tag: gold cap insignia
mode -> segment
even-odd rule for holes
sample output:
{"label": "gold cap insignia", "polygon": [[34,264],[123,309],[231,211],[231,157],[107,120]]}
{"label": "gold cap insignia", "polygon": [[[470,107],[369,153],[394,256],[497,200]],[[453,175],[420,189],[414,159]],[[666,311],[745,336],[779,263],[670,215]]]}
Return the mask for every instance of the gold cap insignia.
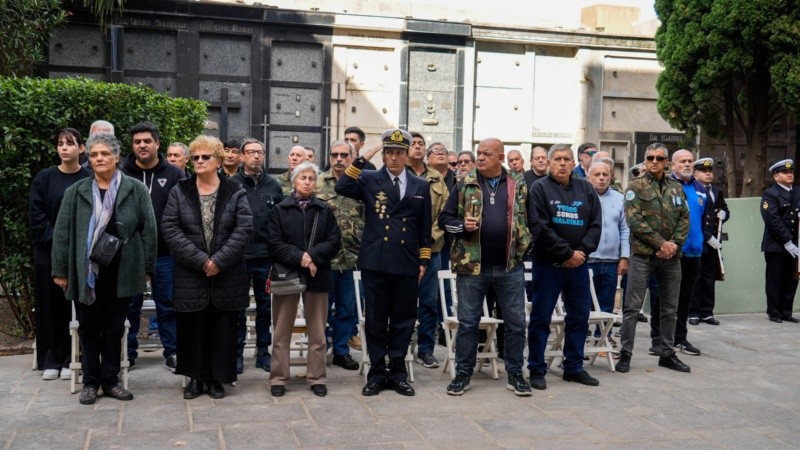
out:
{"label": "gold cap insignia", "polygon": [[391,134],[390,139],[395,142],[403,142],[404,138],[402,133],[400,130],[396,130]]}

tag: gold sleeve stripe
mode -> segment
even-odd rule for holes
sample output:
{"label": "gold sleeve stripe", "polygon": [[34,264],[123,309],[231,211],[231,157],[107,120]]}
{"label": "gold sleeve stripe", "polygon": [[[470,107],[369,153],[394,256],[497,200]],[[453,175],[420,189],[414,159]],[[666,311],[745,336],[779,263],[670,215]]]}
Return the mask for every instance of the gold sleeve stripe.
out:
{"label": "gold sleeve stripe", "polygon": [[352,164],[346,168],[345,173],[347,176],[354,179],[358,179],[362,171],[353,165]]}
{"label": "gold sleeve stripe", "polygon": [[431,259],[431,248],[420,248],[419,253],[420,251],[420,259]]}

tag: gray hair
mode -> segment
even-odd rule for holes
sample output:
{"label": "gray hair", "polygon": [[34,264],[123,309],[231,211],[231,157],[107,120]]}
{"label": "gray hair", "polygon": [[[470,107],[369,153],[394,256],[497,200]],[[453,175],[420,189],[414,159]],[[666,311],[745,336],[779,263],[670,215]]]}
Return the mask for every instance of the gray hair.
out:
{"label": "gray hair", "polygon": [[114,156],[119,156],[121,152],[121,148],[120,143],[114,135],[106,133],[97,133],[90,136],[87,141],[85,146],[87,155],[90,153],[92,147],[97,144],[104,144],[108,146]]}
{"label": "gray hair", "polygon": [[187,144],[180,142],[174,142],[169,144],[168,148],[171,147],[179,147],[183,149],[184,155],[185,156],[189,156],[190,154],[189,146]]}
{"label": "gray hair", "polygon": [[302,172],[310,170],[314,172],[315,178],[319,175],[319,169],[317,165],[311,162],[307,161],[303,161],[296,166],[292,171],[290,180],[293,183],[299,174]]}
{"label": "gray hair", "polygon": [[611,175],[611,170],[608,166],[606,162],[602,161],[598,161],[593,163],[592,163],[587,171],[587,174],[590,175],[599,167],[604,167],[608,169],[609,169],[609,175]]}
{"label": "gray hair", "polygon": [[652,151],[661,150],[662,150],[667,158],[669,158],[669,151],[665,144],[658,142],[654,142],[647,147],[645,153]]}
{"label": "gray hair", "polygon": [[[262,150],[266,150],[266,148],[264,144],[259,140],[254,138],[247,138],[242,141],[242,142],[239,147],[240,154],[244,154],[244,147],[249,144],[256,143],[260,145]],[[264,160],[266,161],[266,157]]]}
{"label": "gray hair", "polygon": [[573,154],[572,156],[571,146],[568,144],[555,144],[550,147],[550,148],[548,152],[548,160],[552,160],[553,159],[553,155],[557,152],[566,150],[570,152],[570,157],[574,159]]}
{"label": "gray hair", "polygon": [[512,153],[515,153],[519,155],[521,159],[522,155],[522,154],[520,150],[516,149],[511,149],[510,151],[509,149],[507,156],[511,156]]}
{"label": "gray hair", "polygon": [[597,160],[592,162],[592,166],[595,163],[602,163],[606,164],[610,167],[612,168],[616,165],[613,159],[609,157],[602,157],[597,159]]}
{"label": "gray hair", "polygon": [[350,155],[353,156],[355,155],[355,149],[353,145],[351,143],[344,140],[338,139],[339,140],[335,140],[330,144],[329,149],[329,151],[335,149],[333,148],[344,146],[348,147]]}
{"label": "gray hair", "polygon": [[532,148],[530,154],[530,158],[531,160],[534,159],[534,154],[538,151],[544,152],[547,157],[548,150],[547,152],[547,149],[541,146],[536,146]]}
{"label": "gray hair", "polygon": [[469,155],[470,158],[472,163],[476,162],[476,158],[474,153],[470,150],[465,150],[458,153],[458,158],[459,158],[463,155]]}
{"label": "gray hair", "polygon": [[441,142],[432,142],[427,148],[426,151],[426,156],[430,156],[433,147],[437,146],[441,146],[448,154],[452,153],[451,151],[447,149],[445,145]]}
{"label": "gray hair", "polygon": [[113,125],[109,122],[105,120],[96,120],[91,124],[89,132],[90,136],[94,134],[104,133],[108,134],[115,135],[115,129]]}

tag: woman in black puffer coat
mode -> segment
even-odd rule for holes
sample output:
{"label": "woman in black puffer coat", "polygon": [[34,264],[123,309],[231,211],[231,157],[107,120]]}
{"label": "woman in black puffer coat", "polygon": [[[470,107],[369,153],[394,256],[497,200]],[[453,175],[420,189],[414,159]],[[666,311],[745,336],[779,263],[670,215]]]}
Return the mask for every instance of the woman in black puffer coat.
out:
{"label": "woman in black puffer coat", "polygon": [[190,381],[184,391],[184,398],[191,399],[200,395],[206,385],[211,398],[221,398],[225,395],[222,383],[236,382],[237,326],[238,311],[249,305],[249,278],[243,254],[253,229],[252,217],[245,191],[240,185],[216,174],[223,156],[223,145],[218,139],[201,135],[190,144],[190,151],[196,174],[188,179],[182,180],[171,190],[162,221],[164,237],[175,260],[173,292],[173,302],[176,313],[178,360],[176,373],[190,377]]}
{"label": "woman in black puffer coat", "polygon": [[[330,263],[340,249],[340,230],[332,211],[325,202],[317,199],[314,194],[318,170],[316,165],[305,161],[293,169],[291,176],[293,187],[291,194],[271,210],[267,242],[271,261],[299,270],[306,281],[306,290],[303,294],[304,315],[308,332],[307,379],[315,395],[323,396],[327,395],[325,358],[326,346],[324,331],[327,320],[328,294],[332,287]],[[270,383],[272,396],[283,396],[289,379],[289,346],[300,294],[279,295],[272,293],[272,308],[274,329]]]}

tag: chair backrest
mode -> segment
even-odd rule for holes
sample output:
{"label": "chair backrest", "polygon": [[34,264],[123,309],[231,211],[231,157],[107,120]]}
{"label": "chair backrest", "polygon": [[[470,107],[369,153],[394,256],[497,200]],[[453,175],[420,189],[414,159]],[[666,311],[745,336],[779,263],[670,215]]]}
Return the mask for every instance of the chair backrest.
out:
{"label": "chair backrest", "polygon": [[[443,313],[443,317],[454,317],[457,299],[456,286],[455,279],[456,281],[456,276],[449,270],[439,270],[437,274],[438,280],[439,294],[440,306]],[[453,316],[448,316],[448,310],[446,305],[445,286],[445,281],[450,280],[451,296],[453,303]]]}
{"label": "chair backrest", "polygon": [[357,309],[358,319],[363,321],[364,317],[363,310],[361,300],[361,272],[358,270],[353,270],[353,279],[355,296]]}
{"label": "chair backrest", "polygon": [[592,302],[592,310],[597,312],[601,311],[595,288],[593,281],[593,270],[589,268],[589,283],[590,291]]}

